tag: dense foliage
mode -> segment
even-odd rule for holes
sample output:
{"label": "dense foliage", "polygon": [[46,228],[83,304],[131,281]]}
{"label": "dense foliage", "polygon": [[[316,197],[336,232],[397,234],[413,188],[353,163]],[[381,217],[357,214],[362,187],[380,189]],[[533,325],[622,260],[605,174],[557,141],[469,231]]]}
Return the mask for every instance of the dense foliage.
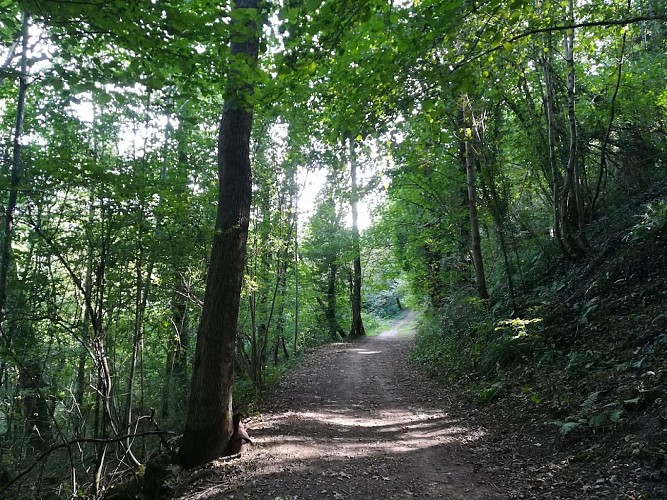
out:
{"label": "dense foliage", "polygon": [[[618,234],[625,245],[665,241],[665,189],[632,205],[644,215],[614,232],[601,220],[628,220],[627,200],[664,181],[667,155],[667,5],[664,0],[584,3],[535,1],[489,2],[285,0],[232,11],[227,3],[198,0],[101,2],[0,0],[0,149],[2,201],[0,249],[0,489],[23,485],[25,495],[101,495],[120,473],[145,462],[182,430],[218,201],[216,162],[217,129],[223,102],[233,97],[255,112],[252,140],[253,201],[236,342],[236,400],[250,411],[262,388],[308,347],[354,333],[355,287],[361,275],[366,329],[410,306],[423,308],[424,328],[414,357],[436,374],[471,378],[481,400],[491,400],[509,387],[506,374],[528,360],[567,357],[569,370],[578,370],[588,362],[561,348],[568,335],[543,335],[549,308],[569,286],[563,279],[535,294],[542,272],[603,255],[604,235]],[[230,53],[230,42],[241,43],[250,35],[238,27],[250,20],[264,27],[257,68]],[[573,294],[577,335],[594,335],[591,321],[600,307],[595,294]],[[373,225],[359,236],[348,219],[360,199],[374,202]],[[660,320],[648,316],[650,342],[665,342]],[[664,306],[664,293],[658,292],[635,307]],[[621,406],[609,409],[608,422],[620,419]],[[582,419],[561,420],[566,433]],[[543,399],[526,383],[525,394]]]}

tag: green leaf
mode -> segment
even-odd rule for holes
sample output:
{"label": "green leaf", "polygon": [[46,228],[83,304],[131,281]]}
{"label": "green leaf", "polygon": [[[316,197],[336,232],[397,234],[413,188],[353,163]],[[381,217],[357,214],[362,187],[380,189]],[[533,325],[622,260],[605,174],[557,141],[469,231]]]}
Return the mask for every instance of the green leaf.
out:
{"label": "green leaf", "polygon": [[109,104],[112,100],[112,96],[109,93],[105,92],[101,92],[98,97],[100,104],[105,105]]}
{"label": "green leaf", "polygon": [[617,409],[613,411],[612,411],[610,415],[609,416],[609,420],[614,423],[617,423],[620,419],[621,415],[623,414],[623,410],[621,409]]}
{"label": "green leaf", "polygon": [[564,437],[569,433],[574,430],[580,427],[583,423],[576,421],[571,421],[567,422],[559,421],[552,421],[552,425],[553,424],[559,427],[560,434]]}

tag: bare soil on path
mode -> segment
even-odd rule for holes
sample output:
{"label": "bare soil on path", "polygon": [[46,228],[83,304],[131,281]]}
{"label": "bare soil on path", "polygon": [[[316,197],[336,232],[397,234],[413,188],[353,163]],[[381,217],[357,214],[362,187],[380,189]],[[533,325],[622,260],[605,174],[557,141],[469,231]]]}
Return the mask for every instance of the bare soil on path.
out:
{"label": "bare soil on path", "polygon": [[191,490],[182,498],[269,499],[400,499],[417,498],[484,499],[507,498],[488,470],[482,471],[483,456],[475,451],[475,443],[486,434],[485,429],[469,424],[460,412],[452,413],[452,404],[445,393],[407,364],[413,335],[411,326],[414,318],[411,313],[390,329],[377,336],[344,343],[330,344],[309,355],[299,368],[284,381],[261,416],[249,419],[246,426],[253,440],[253,448],[232,465],[231,478],[218,484],[201,484],[196,492]]}
{"label": "bare soil on path", "polygon": [[299,368],[288,374],[276,391],[262,405],[262,414],[246,419],[246,426],[254,446],[238,460],[212,462],[197,470],[187,472],[173,492],[180,499],[278,500],[347,499],[385,500],[418,498],[439,499],[611,499],[664,498],[660,493],[648,496],[636,495],[645,472],[631,461],[615,458],[595,460],[591,459],[599,444],[563,442],[540,408],[518,400],[526,395],[508,396],[499,404],[476,408],[455,388],[443,386],[425,377],[408,359],[413,342],[414,315],[410,314],[379,336],[326,345],[306,355]]}
{"label": "bare soil on path", "polygon": [[446,411],[447,403],[432,393],[420,379],[415,379],[406,363],[410,345],[410,324],[413,319],[411,314],[391,329],[375,337],[344,344],[333,344],[318,352],[282,387],[272,411],[253,426],[252,432],[255,437],[257,467],[247,485],[230,498],[349,499],[457,498],[474,499],[502,498],[488,479],[475,471],[474,457],[465,449],[485,432],[471,427]]}

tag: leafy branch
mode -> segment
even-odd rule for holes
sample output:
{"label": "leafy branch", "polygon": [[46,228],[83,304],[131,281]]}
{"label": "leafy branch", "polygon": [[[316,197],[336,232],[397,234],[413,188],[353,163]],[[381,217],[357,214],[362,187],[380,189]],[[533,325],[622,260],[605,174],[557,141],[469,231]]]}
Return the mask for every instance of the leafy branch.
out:
{"label": "leafy branch", "polygon": [[533,28],[522,32],[509,38],[503,40],[491,48],[465,58],[451,68],[450,73],[452,73],[471,62],[482,58],[503,49],[507,49],[508,46],[520,40],[539,34],[558,32],[581,28],[623,26],[649,21],[667,21],[667,14],[660,15],[640,16],[624,19],[593,21],[586,21],[539,28]]}

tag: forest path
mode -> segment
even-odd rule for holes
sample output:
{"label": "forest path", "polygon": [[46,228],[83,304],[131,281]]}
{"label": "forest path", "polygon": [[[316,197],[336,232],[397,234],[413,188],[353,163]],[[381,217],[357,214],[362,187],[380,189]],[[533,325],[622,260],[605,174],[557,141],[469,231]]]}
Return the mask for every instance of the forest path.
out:
{"label": "forest path", "polygon": [[246,422],[248,431],[254,442],[253,449],[236,463],[244,469],[242,485],[226,484],[189,493],[188,498],[262,499],[401,499],[414,498],[475,499],[506,498],[493,483],[484,462],[483,447],[476,451],[474,443],[485,434],[484,429],[470,426],[463,415],[451,415],[448,396],[408,365],[408,357],[413,338],[412,328],[414,317],[411,313],[390,329],[375,337],[328,345],[308,355],[302,364],[281,386],[267,406],[267,412]]}

